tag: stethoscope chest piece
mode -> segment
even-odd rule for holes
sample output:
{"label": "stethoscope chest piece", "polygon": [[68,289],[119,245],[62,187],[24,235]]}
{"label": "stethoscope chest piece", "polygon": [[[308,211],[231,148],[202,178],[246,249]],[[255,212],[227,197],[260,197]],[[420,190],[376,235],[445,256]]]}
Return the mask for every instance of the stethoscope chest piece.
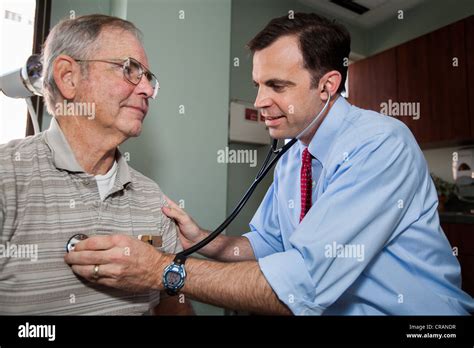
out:
{"label": "stethoscope chest piece", "polygon": [[75,234],[70,238],[66,244],[66,251],[69,252],[74,250],[76,244],[80,243],[79,242],[88,238],[88,236],[84,234]]}

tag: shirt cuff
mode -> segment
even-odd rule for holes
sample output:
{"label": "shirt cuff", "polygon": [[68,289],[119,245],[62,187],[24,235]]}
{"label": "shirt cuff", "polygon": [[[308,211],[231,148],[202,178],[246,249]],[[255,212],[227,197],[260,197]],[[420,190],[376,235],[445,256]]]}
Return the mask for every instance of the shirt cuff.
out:
{"label": "shirt cuff", "polygon": [[253,250],[256,259],[259,259],[272,254],[276,252],[262,237],[257,231],[253,231],[243,234],[243,236],[250,240],[249,241]]}
{"label": "shirt cuff", "polygon": [[294,315],[321,315],[326,308],[319,306],[314,303],[315,293],[315,286],[312,279],[309,274],[301,254],[296,249],[292,249],[285,252],[275,253],[258,260],[260,268],[266,279],[280,300],[287,305]]}

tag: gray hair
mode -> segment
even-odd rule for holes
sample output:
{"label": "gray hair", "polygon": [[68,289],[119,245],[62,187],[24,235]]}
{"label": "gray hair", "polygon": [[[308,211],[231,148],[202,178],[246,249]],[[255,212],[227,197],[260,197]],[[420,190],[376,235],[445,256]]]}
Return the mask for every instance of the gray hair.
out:
{"label": "gray hair", "polygon": [[[124,30],[134,34],[137,39],[142,43],[142,34],[138,28],[131,22],[115,17],[97,14],[93,14],[60,21],[50,32],[44,46],[42,54],[43,68],[42,74],[43,78],[43,93],[44,99],[48,112],[54,116],[54,105],[61,96],[61,94],[54,80],[53,72],[54,62],[59,55],[64,54],[77,59],[90,59],[99,47],[97,40],[101,32],[105,28],[115,28]],[[81,65],[81,69],[86,69],[87,65]],[[82,70],[84,74],[88,70]]]}

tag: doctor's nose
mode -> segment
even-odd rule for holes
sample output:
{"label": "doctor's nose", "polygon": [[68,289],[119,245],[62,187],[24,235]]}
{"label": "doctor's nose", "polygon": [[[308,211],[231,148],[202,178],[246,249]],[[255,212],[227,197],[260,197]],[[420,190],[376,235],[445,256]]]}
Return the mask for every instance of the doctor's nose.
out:
{"label": "doctor's nose", "polygon": [[270,107],[273,103],[272,99],[262,91],[261,87],[259,90],[256,98],[254,104],[255,107],[261,109],[268,107]]}

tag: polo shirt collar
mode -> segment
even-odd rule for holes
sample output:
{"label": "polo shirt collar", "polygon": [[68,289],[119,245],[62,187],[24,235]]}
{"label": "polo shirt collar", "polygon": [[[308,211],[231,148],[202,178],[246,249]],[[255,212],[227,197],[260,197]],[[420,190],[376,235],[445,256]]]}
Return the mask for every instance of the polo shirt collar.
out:
{"label": "polo shirt collar", "polygon": [[56,119],[53,117],[51,121],[49,129],[45,133],[45,140],[47,144],[51,150],[52,154],[53,162],[56,168],[66,170],[72,172],[84,172],[83,168],[80,165],[77,161],[72,150],[61,129]]}

